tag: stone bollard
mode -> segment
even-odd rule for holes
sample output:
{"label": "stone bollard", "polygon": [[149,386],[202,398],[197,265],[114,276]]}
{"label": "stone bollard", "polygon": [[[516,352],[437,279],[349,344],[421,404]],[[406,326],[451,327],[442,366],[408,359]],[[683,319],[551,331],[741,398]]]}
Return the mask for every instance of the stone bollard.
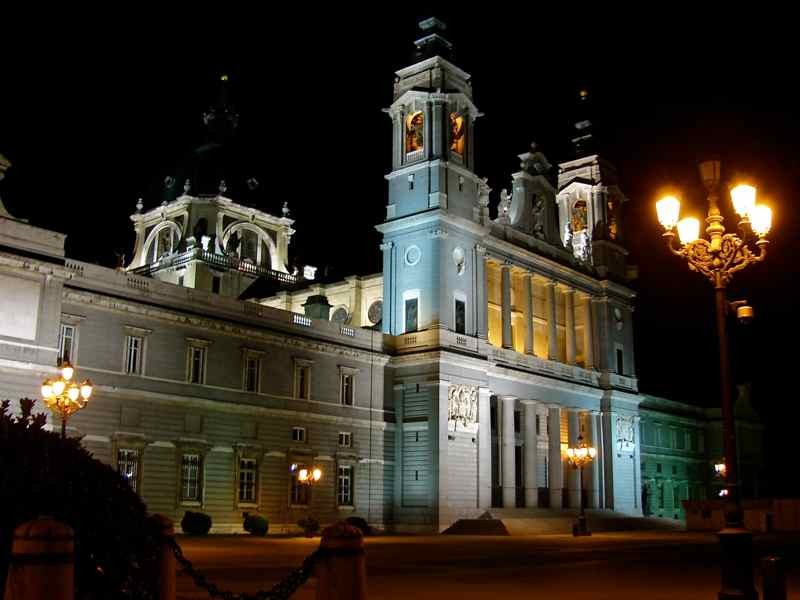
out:
{"label": "stone bollard", "polygon": [[41,517],[20,525],[15,529],[12,547],[12,554],[7,577],[4,596],[4,600],[74,600],[74,555],[73,530],[68,526],[49,517]]}
{"label": "stone bollard", "polygon": [[762,558],[762,570],[763,584],[762,588],[763,596],[763,600],[786,600],[787,594],[784,566],[781,558],[772,556]]}
{"label": "stone bollard", "polygon": [[[159,600],[175,600],[176,596],[176,560],[171,546],[167,543],[162,543],[159,551],[157,581],[157,593],[156,598]],[[148,518],[157,534],[166,539],[174,539],[174,525],[172,520],[160,514],[150,514]]]}
{"label": "stone bollard", "polygon": [[360,530],[343,522],[338,522],[324,529],[320,545],[321,555],[316,565],[317,585],[317,600],[366,600],[366,576],[363,538]]}

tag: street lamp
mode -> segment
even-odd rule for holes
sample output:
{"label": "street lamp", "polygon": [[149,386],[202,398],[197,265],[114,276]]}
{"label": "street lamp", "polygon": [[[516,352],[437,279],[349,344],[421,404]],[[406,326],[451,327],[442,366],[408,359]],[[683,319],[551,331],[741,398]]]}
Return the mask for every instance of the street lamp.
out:
{"label": "street lamp", "polygon": [[93,385],[88,378],[79,384],[73,379],[75,371],[69,361],[63,361],[60,367],[61,373],[57,379],[46,379],[41,386],[41,394],[48,409],[61,417],[61,435],[62,439],[66,437],[66,423],[69,417],[79,410],[85,407],[93,392]]}
{"label": "street lamp", "polygon": [[589,536],[591,533],[586,524],[583,493],[584,486],[583,477],[584,466],[590,463],[596,456],[597,452],[596,448],[588,446],[581,435],[577,439],[577,446],[566,448],[567,459],[571,467],[579,470],[580,476],[580,485],[579,489],[580,501],[580,512],[577,523],[573,528],[573,536]]}
{"label": "street lamp", "polygon": [[[722,589],[719,594],[720,600],[737,598],[741,600],[758,598],[754,589],[751,557],[752,535],[744,529],[739,485],[732,393],[730,376],[726,324],[726,317],[731,308],[736,308],[737,315],[743,322],[752,318],[752,309],[741,302],[729,303],[726,298],[726,288],[734,273],[765,259],[768,242],[766,237],[771,227],[772,215],[770,207],[756,203],[756,187],[741,183],[730,190],[733,207],[740,218],[739,233],[726,233],[719,207],[720,161],[706,161],[699,164],[700,174],[707,192],[709,206],[705,220],[708,239],[700,237],[700,221],[690,217],[679,220],[680,202],[675,196],[666,196],[656,203],[658,220],[665,229],[664,237],[671,252],[687,260],[689,269],[707,277],[715,288],[716,314],[719,348],[719,355],[726,491],[725,527],[719,534],[722,550]],[[675,245],[675,231],[677,227],[680,246]]]}

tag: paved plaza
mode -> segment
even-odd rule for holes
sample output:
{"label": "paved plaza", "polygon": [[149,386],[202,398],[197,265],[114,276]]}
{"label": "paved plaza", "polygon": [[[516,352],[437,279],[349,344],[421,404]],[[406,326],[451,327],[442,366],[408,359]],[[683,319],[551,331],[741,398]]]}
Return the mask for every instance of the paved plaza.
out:
{"label": "paved plaza", "polygon": [[[576,538],[566,535],[547,535],[514,537],[468,536],[391,536],[366,538],[368,590],[370,600],[485,599],[504,598],[598,600],[714,599],[718,590],[719,574],[717,542],[714,535],[682,532],[627,532],[596,534],[589,538]],[[247,536],[212,536],[204,538],[178,538],[187,555],[214,583],[238,592],[265,589],[277,582],[319,544],[319,538],[255,538]],[[757,538],[756,553],[760,555],[770,550],[787,557],[790,597],[800,599],[799,538]],[[188,578],[178,574],[178,598],[207,598],[206,593],[196,589]],[[314,598],[315,582],[313,578],[293,596],[299,600]]]}

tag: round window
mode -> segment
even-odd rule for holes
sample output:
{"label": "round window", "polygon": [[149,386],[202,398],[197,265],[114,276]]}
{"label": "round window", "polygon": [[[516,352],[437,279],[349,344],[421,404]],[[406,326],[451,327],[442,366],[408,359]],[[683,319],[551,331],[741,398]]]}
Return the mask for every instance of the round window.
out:
{"label": "round window", "polygon": [[346,323],[349,317],[349,313],[345,307],[338,307],[333,313],[331,317],[331,321],[341,323]]}
{"label": "round window", "polygon": [[378,323],[382,320],[382,300],[377,300],[372,303],[368,309],[368,318],[370,322],[374,325]]}

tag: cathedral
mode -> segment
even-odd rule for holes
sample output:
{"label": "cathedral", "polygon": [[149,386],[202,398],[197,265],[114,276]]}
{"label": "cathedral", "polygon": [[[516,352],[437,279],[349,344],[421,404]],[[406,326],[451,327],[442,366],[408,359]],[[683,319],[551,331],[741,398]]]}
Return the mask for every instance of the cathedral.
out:
{"label": "cathedral", "polygon": [[[67,435],[76,436],[95,457],[116,467],[152,510],[179,520],[186,510],[209,513],[215,532],[241,532],[243,512],[264,514],[272,531],[291,530],[299,519],[313,515],[323,523],[358,515],[380,529],[405,532],[440,531],[494,509],[574,509],[580,505],[635,516],[681,517],[681,501],[704,498],[714,451],[705,441],[711,422],[699,409],[639,394],[634,366],[632,268],[625,249],[624,194],[614,166],[596,151],[590,118],[574,123],[574,156],[554,166],[535,146],[519,155],[519,167],[491,215],[492,189],[475,171],[475,124],[480,115],[469,74],[449,60],[451,46],[441,21],[422,20],[414,63],[395,72],[393,97],[386,111],[393,127],[385,148],[392,158],[384,220],[380,225],[383,273],[327,282],[311,264],[291,268],[290,247],[296,224],[285,204],[278,215],[264,212],[259,182],[232,151],[239,120],[223,94],[203,117],[209,139],[163,180],[163,195],[148,209],[141,200],[131,218],[137,239],[130,264],[107,268],[65,257],[64,236],[15,218],[0,204],[0,398],[39,397],[39,385],[66,359],[96,386],[91,402],[68,421]],[[597,449],[581,483],[565,456],[580,440]],[[320,480],[309,486],[298,475],[303,468],[321,470]],[[642,443],[643,417],[659,435]],[[667,478],[662,464],[684,465]],[[0,176],[10,165],[0,160]]]}

